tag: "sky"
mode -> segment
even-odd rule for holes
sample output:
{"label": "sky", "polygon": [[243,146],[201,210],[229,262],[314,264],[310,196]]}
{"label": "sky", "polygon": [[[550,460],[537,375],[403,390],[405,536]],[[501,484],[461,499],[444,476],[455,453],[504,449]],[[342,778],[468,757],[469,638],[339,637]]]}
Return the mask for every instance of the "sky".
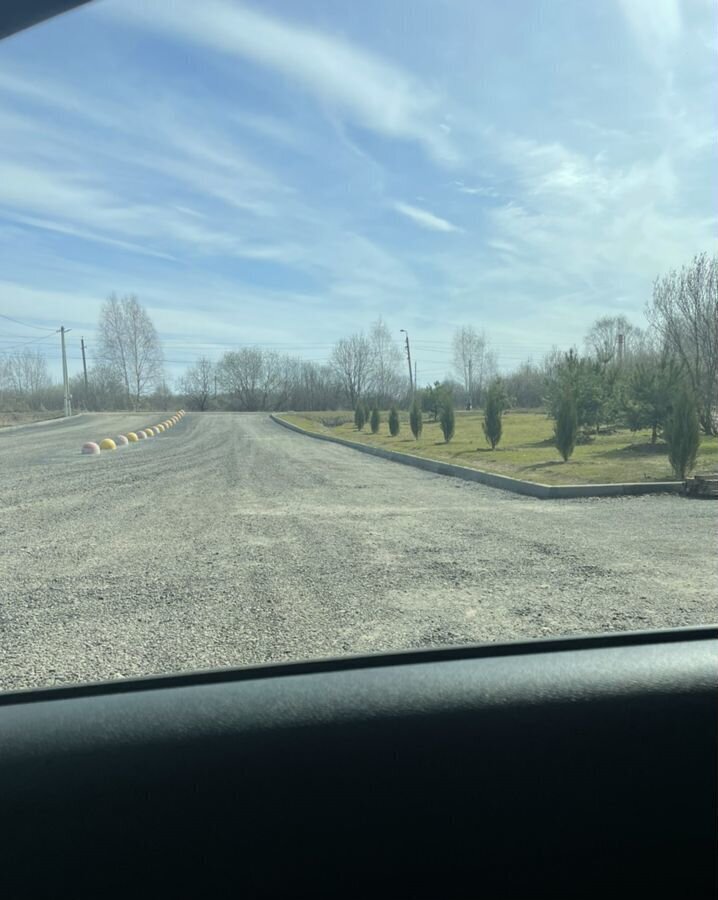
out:
{"label": "sky", "polygon": [[171,379],[202,354],[214,359],[227,349],[256,344],[324,362],[336,340],[383,318],[398,339],[408,330],[421,384],[449,372],[451,334],[464,323],[485,331],[504,371],[551,348],[578,345],[597,316],[623,314],[639,325],[656,276],[715,246],[718,190],[717,15],[714,0],[575,0],[480,2],[473,0],[322,0],[242,2],[231,0],[101,0],[6,39],[0,46],[0,315],[0,343],[0,355],[25,345],[45,353],[57,373],[60,323],[67,327],[71,374],[80,369],[79,339],[86,337],[90,365],[98,349],[94,335],[101,303],[110,293],[138,295],[160,332]]}

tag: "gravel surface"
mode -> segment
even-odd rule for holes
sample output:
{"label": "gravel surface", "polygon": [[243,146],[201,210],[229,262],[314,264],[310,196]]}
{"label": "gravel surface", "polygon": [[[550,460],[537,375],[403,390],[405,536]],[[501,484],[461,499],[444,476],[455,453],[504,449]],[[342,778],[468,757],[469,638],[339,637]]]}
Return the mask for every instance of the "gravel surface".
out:
{"label": "gravel surface", "polygon": [[705,623],[716,620],[718,503],[665,496],[539,501],[405,467],[289,432],[262,415],[190,414],[165,435],[98,457],[80,456],[80,444],[148,423],[146,417],[104,414],[79,416],[69,421],[0,431],[0,688],[11,688],[340,654],[478,641]]}

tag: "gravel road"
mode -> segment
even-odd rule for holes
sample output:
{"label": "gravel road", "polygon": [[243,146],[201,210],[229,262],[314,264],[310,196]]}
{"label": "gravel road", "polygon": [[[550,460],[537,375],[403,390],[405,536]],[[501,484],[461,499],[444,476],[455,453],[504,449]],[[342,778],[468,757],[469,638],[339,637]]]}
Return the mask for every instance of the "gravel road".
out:
{"label": "gravel road", "polygon": [[665,495],[587,500],[539,501],[405,467],[286,431],[263,415],[189,414],[164,436],[97,457],[80,456],[81,443],[145,425],[147,417],[103,414],[0,431],[0,688],[12,688],[270,661],[453,643],[705,623],[716,620],[718,504]]}

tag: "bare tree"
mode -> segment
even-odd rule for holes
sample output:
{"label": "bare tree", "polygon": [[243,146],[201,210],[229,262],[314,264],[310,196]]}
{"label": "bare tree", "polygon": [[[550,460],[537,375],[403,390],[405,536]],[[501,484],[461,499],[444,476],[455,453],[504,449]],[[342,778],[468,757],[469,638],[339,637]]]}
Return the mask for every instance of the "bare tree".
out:
{"label": "bare tree", "polygon": [[332,351],[330,364],[335,372],[353,409],[366,390],[371,370],[372,358],[372,347],[370,342],[362,332],[337,342]]}
{"label": "bare tree", "polygon": [[495,356],[490,349],[485,334],[477,332],[472,326],[463,326],[455,331],[453,338],[453,362],[455,371],[463,383],[467,399],[467,408],[471,408],[481,402],[485,384],[495,376],[497,367]]}
{"label": "bare tree", "polygon": [[75,375],[71,380],[70,386],[72,395],[83,400],[89,410],[115,410],[125,408],[128,400],[124,382],[114,367],[104,362],[91,367],[88,371],[88,391],[86,392],[82,373]]}
{"label": "bare tree", "polygon": [[224,392],[228,394],[234,406],[242,410],[258,410],[259,388],[262,372],[262,351],[254,348],[244,348],[238,351],[231,351],[224,354],[217,367],[218,380]]}
{"label": "bare tree", "polygon": [[292,356],[273,352],[265,365],[267,380],[267,388],[266,409],[287,409],[299,378],[300,361]]}
{"label": "bare tree", "polygon": [[[565,354],[558,346],[554,344],[549,352],[544,355],[539,367],[545,386],[545,384],[555,378],[558,372],[565,360]],[[573,346],[569,351],[577,354],[577,349]]]}
{"label": "bare tree", "polygon": [[11,391],[11,387],[9,361],[1,356],[0,357],[0,402],[4,408],[7,401],[7,396]]}
{"label": "bare tree", "polygon": [[633,356],[645,349],[646,337],[644,331],[640,328],[634,325],[623,315],[616,316],[605,316],[596,320],[586,335],[584,340],[587,352],[603,363],[607,363],[617,360],[619,352],[619,345],[622,335],[623,345],[624,356]]}
{"label": "bare tree", "polygon": [[336,408],[340,404],[342,391],[335,372],[330,366],[319,366],[309,361],[300,361],[297,377],[290,403],[291,408],[299,410],[320,410]]}
{"label": "bare tree", "polygon": [[263,361],[261,391],[261,409],[265,410],[286,404],[288,381],[292,376],[293,367],[289,357],[284,356],[276,351],[265,351],[263,353]]}
{"label": "bare tree", "polygon": [[203,412],[207,409],[213,388],[214,378],[214,367],[211,361],[204,357],[200,357],[197,362],[186,371],[179,381],[179,388],[186,398],[187,404],[192,408]]}
{"label": "bare tree", "polygon": [[402,354],[385,322],[380,317],[370,328],[369,339],[371,350],[369,389],[373,395],[376,403],[383,407],[388,406],[399,398],[405,391],[404,379],[399,373],[399,368],[403,360]]}
{"label": "bare tree", "polygon": [[6,364],[6,379],[10,390],[30,404],[35,405],[41,393],[49,388],[51,383],[45,356],[39,351],[26,348],[24,350],[16,352],[9,357]]}
{"label": "bare tree", "polygon": [[154,390],[148,398],[150,408],[162,411],[168,411],[175,405],[174,401],[175,397],[170,386],[164,377],[157,382]]}
{"label": "bare tree", "polygon": [[124,384],[128,400],[136,409],[149,389],[161,380],[163,358],[158,336],[150,317],[134,296],[118,297],[113,293],[103,305],[99,325],[99,338],[102,357],[118,374]]}
{"label": "bare tree", "polygon": [[717,434],[716,407],[718,395],[718,257],[704,253],[694,257],[692,263],[678,271],[674,270],[655,281],[652,300],[647,309],[647,316],[663,342],[678,357],[689,380],[697,403],[700,424],[706,434]]}
{"label": "bare tree", "polygon": [[530,358],[520,364],[503,379],[507,395],[512,405],[518,408],[529,408],[534,409],[542,406],[545,392],[545,386],[543,374],[540,367],[534,364]]}
{"label": "bare tree", "polygon": [[283,359],[279,354],[273,351],[263,351],[258,348],[244,348],[238,351],[232,351],[224,354],[217,366],[218,380],[224,390],[230,397],[231,403],[238,409],[250,411],[266,410],[272,408],[282,387]]}

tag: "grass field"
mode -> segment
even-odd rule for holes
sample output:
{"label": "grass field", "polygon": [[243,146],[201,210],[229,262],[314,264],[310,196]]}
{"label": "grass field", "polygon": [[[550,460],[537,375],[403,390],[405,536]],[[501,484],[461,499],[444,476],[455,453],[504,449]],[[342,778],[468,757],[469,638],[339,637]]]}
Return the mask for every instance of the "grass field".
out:
{"label": "grass field", "polygon": [[[621,429],[612,434],[597,434],[590,443],[577,445],[571,460],[564,464],[553,444],[553,423],[544,413],[511,411],[504,415],[502,440],[497,450],[491,451],[486,442],[482,429],[483,414],[479,411],[457,412],[455,437],[449,444],[445,443],[438,423],[425,420],[421,439],[415,441],[409,427],[407,412],[401,412],[401,433],[394,439],[388,433],[387,414],[383,413],[379,433],[373,436],[367,424],[361,433],[355,429],[352,412],[316,412],[282,415],[286,420],[310,430],[364,443],[369,443],[406,453],[441,460],[546,484],[611,483],[674,480],[667,456],[666,445],[659,441],[654,447],[650,443],[650,431],[631,432]],[[703,437],[696,468],[699,472],[718,471],[718,438]]]}

